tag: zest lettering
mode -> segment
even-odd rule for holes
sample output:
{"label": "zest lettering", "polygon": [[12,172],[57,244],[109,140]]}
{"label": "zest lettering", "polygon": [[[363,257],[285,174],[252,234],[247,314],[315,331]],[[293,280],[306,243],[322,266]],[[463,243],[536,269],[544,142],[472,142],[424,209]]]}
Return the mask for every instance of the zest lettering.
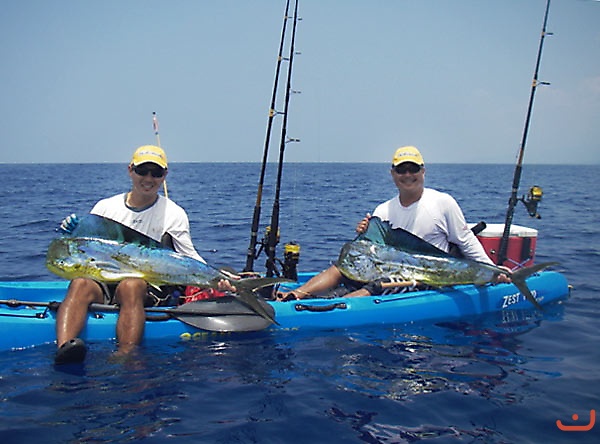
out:
{"label": "zest lettering", "polygon": [[502,307],[503,309],[515,304],[519,302],[520,298],[520,292],[515,294],[503,296],[504,301],[503,302]]}
{"label": "zest lettering", "polygon": [[[512,305],[516,304],[520,301],[521,297],[521,293],[517,293],[509,295],[503,296],[503,300],[502,309],[508,308]],[[537,299],[536,296],[536,292],[534,289],[532,292],[532,296]]]}

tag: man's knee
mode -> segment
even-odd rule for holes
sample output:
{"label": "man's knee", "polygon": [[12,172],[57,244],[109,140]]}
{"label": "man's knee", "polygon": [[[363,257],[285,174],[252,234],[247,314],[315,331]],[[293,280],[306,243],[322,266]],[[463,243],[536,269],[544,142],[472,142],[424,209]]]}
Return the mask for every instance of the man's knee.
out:
{"label": "man's knee", "polygon": [[142,304],[147,291],[147,284],[144,280],[137,278],[129,278],[121,281],[117,287],[115,292],[116,302],[122,305],[127,305],[131,304],[133,305]]}
{"label": "man's knee", "polygon": [[79,290],[89,290],[98,285],[97,283],[90,279],[81,277],[80,277],[73,279],[70,283],[69,288],[71,288]]}
{"label": "man's knee", "polygon": [[76,278],[69,283],[68,297],[80,300],[84,300],[88,303],[95,302],[102,299],[102,291],[100,285],[96,282],[90,279],[86,278]]}

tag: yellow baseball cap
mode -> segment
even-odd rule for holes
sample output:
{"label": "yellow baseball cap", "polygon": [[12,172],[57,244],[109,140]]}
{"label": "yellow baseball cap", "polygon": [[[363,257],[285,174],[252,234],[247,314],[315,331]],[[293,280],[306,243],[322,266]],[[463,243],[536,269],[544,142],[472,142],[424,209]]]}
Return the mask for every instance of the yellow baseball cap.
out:
{"label": "yellow baseball cap", "polygon": [[407,162],[411,162],[424,167],[424,162],[423,158],[421,154],[417,148],[413,146],[404,146],[396,150],[394,156],[392,160],[392,166],[396,166],[402,163]]}
{"label": "yellow baseball cap", "polygon": [[151,145],[145,145],[137,148],[133,155],[131,163],[133,166],[137,166],[141,164],[149,162],[154,163],[167,170],[167,158],[164,150],[159,147]]}

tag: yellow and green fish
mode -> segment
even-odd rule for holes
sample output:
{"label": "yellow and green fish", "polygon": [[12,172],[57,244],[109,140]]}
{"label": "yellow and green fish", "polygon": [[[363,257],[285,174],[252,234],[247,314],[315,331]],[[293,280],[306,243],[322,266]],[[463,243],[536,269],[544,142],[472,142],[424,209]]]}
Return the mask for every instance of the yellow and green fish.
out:
{"label": "yellow and green fish", "polygon": [[536,308],[542,309],[524,280],[529,276],[557,262],[545,263],[510,272],[496,266],[461,258],[456,258],[408,232],[401,229],[392,229],[388,223],[375,217],[370,220],[368,231],[351,242],[346,243],[342,249],[336,266],[342,274],[353,280],[365,283],[383,278],[392,278],[403,281],[414,281],[433,287],[441,287],[465,284],[483,285],[494,281],[498,274],[508,274],[516,287]]}
{"label": "yellow and green fish", "polygon": [[[61,277],[70,280],[79,277],[83,277],[106,283],[117,283],[127,278],[141,278],[152,286],[173,285],[190,285],[205,288],[218,288],[218,282],[222,279],[231,279],[231,274],[218,269],[198,260],[180,254],[151,242],[149,247],[146,237],[146,244],[101,238],[107,233],[98,234],[99,238],[89,235],[82,236],[76,233],[76,237],[58,237],[51,242],[47,252],[46,265],[49,270]],[[276,278],[248,278],[232,281],[238,291],[234,296],[257,313],[272,322],[276,322],[272,315],[262,306],[253,290],[288,280]],[[121,226],[118,232],[130,233],[134,231]]]}

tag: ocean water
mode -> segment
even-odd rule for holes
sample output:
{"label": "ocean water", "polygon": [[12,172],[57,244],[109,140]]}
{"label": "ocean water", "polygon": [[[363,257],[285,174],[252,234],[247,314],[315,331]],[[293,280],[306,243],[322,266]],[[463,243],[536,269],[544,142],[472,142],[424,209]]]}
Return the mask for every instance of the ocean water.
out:
{"label": "ocean water", "polygon": [[[93,342],[84,369],[74,374],[55,370],[52,365],[53,345],[0,353],[0,439],[3,443],[148,442],[199,443],[540,443],[599,442],[600,424],[588,432],[559,431],[556,419],[566,424],[588,423],[591,409],[600,410],[600,365],[598,306],[600,299],[600,226],[598,222],[600,166],[534,166],[526,166],[521,180],[523,195],[534,184],[544,188],[539,219],[530,219],[523,206],[517,208],[514,223],[538,229],[537,262],[555,260],[573,287],[571,298],[540,313],[533,310],[436,323],[311,332],[279,332],[208,336],[198,341],[156,341],[145,343],[136,355],[123,362],[113,359],[114,342]],[[70,212],[85,214],[98,199],[129,189],[125,164],[0,165],[3,186],[0,190],[0,280],[55,280],[44,266],[45,250],[59,222]],[[343,242],[351,238],[357,220],[396,193],[385,164],[286,164],[281,203],[281,239],[301,242],[300,271],[316,271],[326,268],[336,257]],[[244,268],[260,164],[173,164],[167,180],[170,196],[188,211],[194,241],[200,253],[213,265]],[[512,181],[513,165],[435,165],[427,166],[426,185],[451,193],[458,200],[470,222],[503,223]],[[262,226],[269,223],[273,191],[274,166],[270,166],[264,193]],[[256,263],[256,270],[264,266],[264,255]]]}

